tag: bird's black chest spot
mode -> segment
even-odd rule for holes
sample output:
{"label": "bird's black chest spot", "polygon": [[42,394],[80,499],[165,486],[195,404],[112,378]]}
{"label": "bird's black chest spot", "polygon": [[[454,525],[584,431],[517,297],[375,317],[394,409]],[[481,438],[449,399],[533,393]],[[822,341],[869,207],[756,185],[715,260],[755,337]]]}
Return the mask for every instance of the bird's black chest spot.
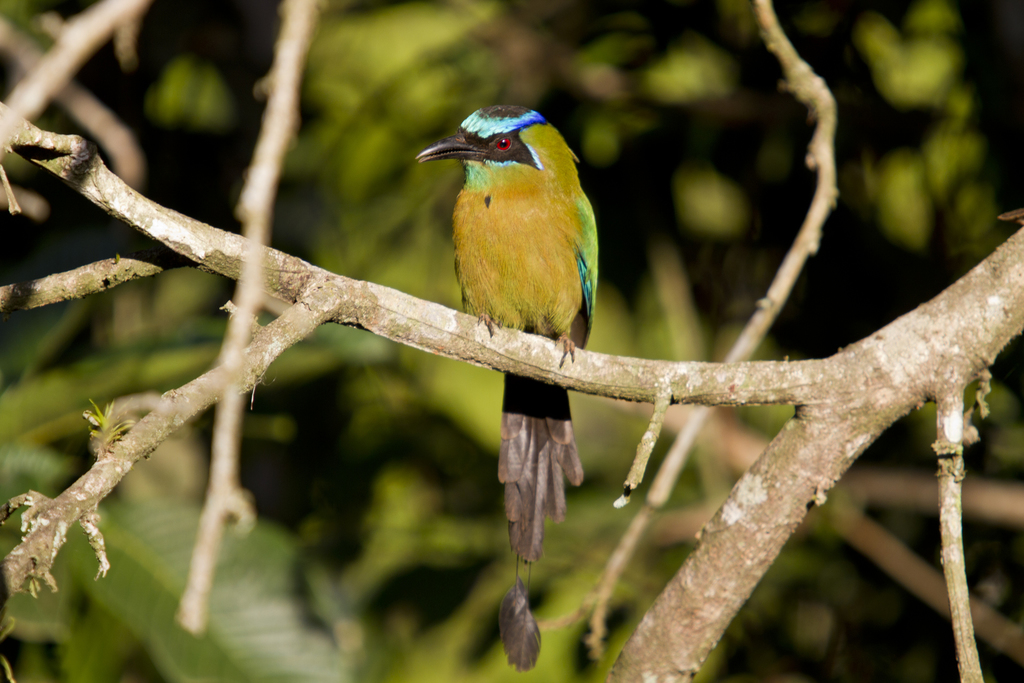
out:
{"label": "bird's black chest spot", "polygon": [[490,207],[492,197],[490,195],[486,195],[484,198],[485,207],[488,208]]}

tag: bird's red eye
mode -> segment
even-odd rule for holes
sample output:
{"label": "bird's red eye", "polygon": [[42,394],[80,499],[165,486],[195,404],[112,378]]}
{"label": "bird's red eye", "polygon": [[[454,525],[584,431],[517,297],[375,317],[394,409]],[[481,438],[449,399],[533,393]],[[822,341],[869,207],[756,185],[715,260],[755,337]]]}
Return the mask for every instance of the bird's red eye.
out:
{"label": "bird's red eye", "polygon": [[496,148],[500,151],[504,151],[508,150],[511,146],[511,138],[501,138],[496,143]]}

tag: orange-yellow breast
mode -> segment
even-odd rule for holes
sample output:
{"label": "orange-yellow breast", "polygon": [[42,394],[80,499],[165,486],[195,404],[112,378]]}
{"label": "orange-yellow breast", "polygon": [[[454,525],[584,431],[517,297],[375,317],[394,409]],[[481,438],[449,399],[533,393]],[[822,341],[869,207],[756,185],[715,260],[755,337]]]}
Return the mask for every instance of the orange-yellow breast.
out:
{"label": "orange-yellow breast", "polygon": [[[486,314],[502,325],[556,337],[567,333],[582,304],[582,289],[576,257],[579,237],[579,212],[575,193],[544,176],[552,162],[545,161],[546,171],[526,166],[483,168],[467,171],[467,185],[458,197],[453,220],[457,273],[467,311],[476,315]],[[472,173],[493,174],[490,178],[472,178]]]}

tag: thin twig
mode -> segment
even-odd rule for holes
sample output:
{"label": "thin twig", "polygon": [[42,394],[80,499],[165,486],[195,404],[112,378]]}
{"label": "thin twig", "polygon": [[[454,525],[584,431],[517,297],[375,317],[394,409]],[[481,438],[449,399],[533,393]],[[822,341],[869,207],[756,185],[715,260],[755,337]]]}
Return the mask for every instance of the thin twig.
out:
{"label": "thin twig", "polygon": [[665,416],[670,404],[671,392],[667,390],[660,394],[655,402],[654,409],[648,427],[638,445],[634,460],[623,486],[623,495],[613,504],[617,508],[624,507],[629,501],[630,495],[639,485],[643,478],[650,456],[662,430]]}
{"label": "thin twig", "polygon": [[177,615],[180,625],[194,634],[202,633],[206,627],[209,594],[212,587],[217,557],[225,524],[233,517],[247,523],[256,514],[239,482],[239,454],[244,404],[240,382],[244,350],[263,295],[263,247],[268,244],[274,204],[282,161],[297,128],[299,119],[299,91],[302,73],[318,12],[318,0],[287,0],[281,5],[282,25],[270,74],[271,90],[263,123],[236,213],[243,222],[243,235],[249,242],[234,299],[237,309],[231,317],[220,356],[226,379],[221,400],[215,412],[210,477],[186,586]]}
{"label": "thin twig", "polygon": [[[786,88],[813,112],[816,123],[806,158],[807,166],[818,173],[815,193],[802,225],[764,297],[725,357],[725,363],[747,360],[761,342],[784,305],[807,259],[818,251],[823,224],[834,207],[837,195],[834,143],[837,120],[835,101],[827,85],[797,53],[782,30],[770,0],[753,0],[753,10],[766,47],[776,56],[784,73]],[[690,419],[699,423],[695,429],[682,432],[667,455],[648,496],[648,502],[658,509],[663,505],[677,481],[696,436],[690,437],[688,431],[698,432],[707,417],[707,412],[695,411]]]}
{"label": "thin twig", "polygon": [[5,103],[17,116],[4,115],[0,120],[0,161],[7,146],[7,142],[20,123],[18,116],[31,120],[38,117],[56,94],[62,90],[85,61],[101,46],[106,42],[117,28],[125,23],[139,20],[152,0],[101,0],[64,23],[59,37],[54,45],[35,65],[15,87]]}
{"label": "thin twig", "polygon": [[[699,322],[684,264],[676,248],[664,239],[654,238],[649,246],[648,256],[657,291],[670,333],[673,349],[673,357],[677,359],[690,358],[701,359],[705,357],[700,341]],[[632,494],[642,482],[650,456],[660,436],[668,408],[671,402],[671,392],[667,387],[664,393],[658,396],[649,426],[637,447],[637,452],[623,487],[623,495],[613,503],[614,507],[621,508],[628,504]]]}
{"label": "thin twig", "polygon": [[949,602],[961,680],[966,683],[983,683],[983,679],[971,615],[970,596],[967,584],[963,544],[961,486],[965,473],[963,457],[964,410],[962,389],[937,400],[937,427],[938,437],[933,447],[939,457],[938,483],[942,562]]}
{"label": "thin twig", "polygon": [[653,512],[650,506],[644,505],[634,517],[609,560],[595,591],[595,607],[590,622],[590,631],[585,640],[591,658],[597,660],[602,656],[604,639],[607,632],[606,619],[609,601],[620,576],[633,555],[650,522]]}
{"label": "thin twig", "polygon": [[105,540],[98,527],[99,520],[99,516],[97,512],[93,511],[82,515],[79,522],[97,559],[98,565],[96,580],[105,577],[111,566],[106,553]]}
{"label": "thin twig", "polygon": [[982,683],[983,679],[971,615],[970,598],[966,577],[963,542],[960,488],[965,473],[962,454],[939,458],[940,521],[942,544],[942,562],[951,611],[951,620],[954,632],[958,662],[962,681],[972,683]]}
{"label": "thin twig", "polygon": [[[147,174],[146,158],[132,130],[90,92],[72,79],[54,97],[54,102],[66,110],[71,118],[77,122],[104,150],[110,160],[112,168],[128,185],[136,189],[143,188]],[[0,16],[0,55],[20,72],[29,72],[39,61],[44,54],[32,39],[18,30],[12,22]]]}
{"label": "thin twig", "polygon": [[[950,618],[950,604],[945,584],[938,571],[922,559],[894,535],[869,517],[852,509],[846,509],[833,515],[833,522],[841,534],[845,542],[867,557],[896,581],[938,613]],[[970,597],[970,610],[977,633],[989,645],[1024,667],[1024,633],[1019,626],[1002,615],[979,598]]]}
{"label": "thin twig", "polygon": [[29,491],[13,498],[0,505],[0,526],[6,521],[14,511],[24,506],[31,506],[35,498],[44,498],[43,495],[33,491]]}
{"label": "thin twig", "polygon": [[[777,272],[765,296],[726,356],[725,363],[747,360],[761,342],[785,303],[807,259],[818,251],[823,224],[834,207],[837,196],[834,143],[837,120],[835,101],[827,85],[797,53],[780,27],[770,0],[753,0],[753,10],[766,46],[777,58],[783,70],[787,89],[811,110],[817,122],[808,149],[807,166],[817,172],[816,190],[800,230]],[[699,408],[691,412],[686,426],[677,436],[657,473],[648,493],[645,505],[659,510],[668,499],[686,462],[699,433],[710,415],[710,409]],[[615,571],[609,562],[602,575],[601,582],[606,581],[606,575]],[[620,563],[617,570],[620,574],[626,563]],[[650,520],[652,515],[644,513],[644,519]],[[627,544],[624,538],[619,547]]]}
{"label": "thin twig", "polygon": [[[939,498],[934,473],[921,470],[875,466],[858,466],[850,471],[839,485],[866,506],[905,509],[921,514],[936,515],[939,510]],[[962,509],[965,518],[975,522],[1024,531],[1024,483],[1013,481],[999,481],[973,476],[962,483]]]}
{"label": "thin twig", "polygon": [[991,384],[992,376],[990,370],[986,368],[979,374],[978,385],[975,395],[975,403],[979,410],[980,417],[984,419],[989,416],[990,410],[986,398],[991,391]]}
{"label": "thin twig", "polygon": [[[37,224],[44,223],[50,215],[50,204],[41,194],[22,186],[11,184],[11,191],[16,199],[20,214]],[[9,209],[9,201],[7,193],[0,193],[0,210]]]}
{"label": "thin twig", "polygon": [[138,65],[137,41],[141,28],[141,18],[123,24],[116,29],[113,38],[115,56],[123,72],[128,73],[134,72]]}
{"label": "thin twig", "polygon": [[[193,418],[215,404],[219,397],[218,389],[224,385],[224,369],[217,367],[179,388],[166,393],[158,407],[137,423],[128,433],[109,448],[104,459],[99,460],[81,477],[47,505],[47,509],[35,517],[38,523],[23,536],[21,543],[5,557],[0,567],[0,576],[5,584],[0,587],[0,604],[11,595],[24,589],[25,582],[48,576],[55,554],[53,550],[58,530],[67,528],[95,509],[100,500],[106,497],[137,462],[152,453],[163,441]],[[307,337],[320,325],[337,317],[344,298],[336,283],[329,280],[313,281],[302,300],[261,330],[246,351],[244,388],[251,389],[267,371],[268,367],[282,353]],[[46,498],[35,494],[18,497],[0,508],[0,522],[16,507]]]}
{"label": "thin twig", "polygon": [[38,279],[16,283],[0,287],[0,314],[7,314],[20,310],[27,310],[65,301],[81,298],[110,289],[118,285],[137,279],[154,276],[167,270],[194,264],[178,254],[163,246],[157,247],[100,261],[65,272],[53,274]]}
{"label": "thin twig", "polygon": [[0,179],[2,183],[7,202],[8,208],[10,215],[17,215],[21,213],[21,209],[8,178],[6,171],[2,164],[0,164]]}

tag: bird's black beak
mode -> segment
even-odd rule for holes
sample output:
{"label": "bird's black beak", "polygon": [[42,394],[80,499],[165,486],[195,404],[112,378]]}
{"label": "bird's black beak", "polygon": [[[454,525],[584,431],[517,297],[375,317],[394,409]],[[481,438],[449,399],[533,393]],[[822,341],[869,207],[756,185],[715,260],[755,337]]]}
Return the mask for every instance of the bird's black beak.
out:
{"label": "bird's black beak", "polygon": [[485,152],[467,141],[464,134],[460,132],[455,135],[442,139],[430,145],[421,151],[415,158],[420,162],[444,159],[480,160]]}

